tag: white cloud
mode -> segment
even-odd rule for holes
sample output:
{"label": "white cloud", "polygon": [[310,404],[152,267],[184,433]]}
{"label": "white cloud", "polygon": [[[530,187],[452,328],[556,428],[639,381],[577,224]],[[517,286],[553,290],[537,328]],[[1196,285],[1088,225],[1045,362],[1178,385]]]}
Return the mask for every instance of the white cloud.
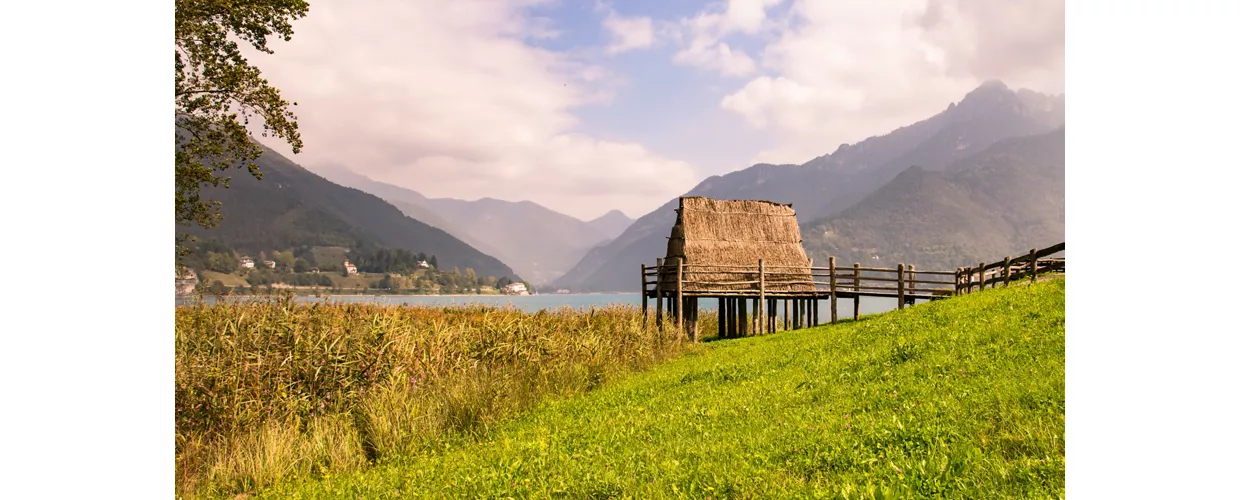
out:
{"label": "white cloud", "polygon": [[603,68],[525,44],[528,38],[556,36],[544,21],[529,18],[521,8],[533,2],[490,0],[456,0],[449,2],[390,0],[351,2],[326,0],[313,3],[309,15],[296,23],[292,42],[274,44],[275,56],[257,55],[252,58],[289,101],[299,101],[296,111],[306,148],[292,159],[306,165],[339,164],[379,180],[405,186],[434,197],[527,199],[578,217],[595,217],[615,207],[630,213],[644,213],[693,186],[697,176],[693,165],[660,157],[639,145],[604,141],[573,133],[577,120],[572,111],[575,107],[607,100],[615,79]]}
{"label": "white cloud", "polygon": [[766,26],[766,10],[779,4],[783,0],[730,0],[723,6],[715,5],[691,19],[681,20],[680,27],[683,33],[677,38],[690,40],[689,44],[674,55],[673,62],[717,71],[727,76],[746,76],[756,72],[756,65],[751,57],[743,51],[735,49],[722,40],[733,33],[756,34]]}
{"label": "white cloud", "polygon": [[[758,75],[721,100],[721,106],[744,117],[753,127],[777,132],[778,145],[752,159],[756,162],[800,163],[849,143],[887,132],[935,114],[986,79],[1001,79],[1010,86],[1057,93],[1063,89],[1063,0],[875,0],[831,1],[799,0],[791,7],[786,31],[764,48],[760,60],[768,75]],[[701,25],[723,22],[707,11],[694,19]],[[731,25],[752,27],[756,14],[750,13],[751,22]]]}
{"label": "white cloud", "polygon": [[648,48],[652,46],[655,38],[652,19],[648,17],[624,17],[610,11],[602,24],[605,29],[612,34],[613,41],[605,51],[610,54],[616,54],[632,50]]}

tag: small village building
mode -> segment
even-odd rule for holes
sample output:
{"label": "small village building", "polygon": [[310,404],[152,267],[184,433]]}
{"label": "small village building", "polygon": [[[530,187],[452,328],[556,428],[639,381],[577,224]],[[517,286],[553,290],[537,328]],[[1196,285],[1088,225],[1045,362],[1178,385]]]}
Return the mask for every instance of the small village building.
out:
{"label": "small village building", "polygon": [[240,264],[242,268],[248,269],[252,269],[256,266],[252,258],[247,256],[243,256],[240,260]]}
{"label": "small village building", "polygon": [[420,268],[428,269],[431,267],[429,263],[425,260],[421,260],[417,262],[417,266]]}
{"label": "small village building", "polygon": [[358,273],[355,265],[351,263],[346,259],[343,263],[343,267],[347,275],[357,275]]}
{"label": "small village building", "polygon": [[277,263],[271,260],[264,260],[263,263],[265,266],[271,269],[275,269]]}
{"label": "small village building", "polygon": [[515,282],[504,286],[502,289],[502,293],[510,295],[529,295],[528,290],[524,283],[519,282]]}
{"label": "small village building", "polygon": [[185,269],[177,273],[175,280],[175,292],[176,296],[185,296],[192,295],[199,281],[195,272],[190,269]]}

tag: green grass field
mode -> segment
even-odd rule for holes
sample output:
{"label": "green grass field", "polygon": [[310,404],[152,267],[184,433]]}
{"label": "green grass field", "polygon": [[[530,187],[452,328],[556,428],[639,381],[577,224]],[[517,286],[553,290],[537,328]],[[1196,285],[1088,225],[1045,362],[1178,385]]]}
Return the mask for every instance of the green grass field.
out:
{"label": "green grass field", "polygon": [[476,437],[448,440],[415,456],[398,456],[358,471],[279,485],[257,495],[275,498],[403,498],[407,497],[526,498],[1061,498],[1064,494],[1064,280],[1060,278],[964,296],[832,326],[755,338],[711,342],[704,350],[607,384],[588,394],[548,401]]}
{"label": "green grass field", "polygon": [[412,307],[371,304],[297,303],[287,297],[271,301],[223,301],[212,305],[198,303],[177,307],[175,352],[176,484],[178,497],[230,497],[296,478],[361,470],[388,458],[420,454],[488,434],[492,428],[550,398],[583,394],[629,372],[702,348],[684,341],[676,331],[644,328],[637,307],[610,307],[586,311],[571,309],[526,313],[516,309],[476,306]]}
{"label": "green grass field", "polygon": [[243,286],[249,286],[243,277],[233,274],[228,274],[211,271],[203,271],[201,276],[199,278],[201,283],[208,284],[215,281],[219,281],[223,283],[224,286],[232,287]]}

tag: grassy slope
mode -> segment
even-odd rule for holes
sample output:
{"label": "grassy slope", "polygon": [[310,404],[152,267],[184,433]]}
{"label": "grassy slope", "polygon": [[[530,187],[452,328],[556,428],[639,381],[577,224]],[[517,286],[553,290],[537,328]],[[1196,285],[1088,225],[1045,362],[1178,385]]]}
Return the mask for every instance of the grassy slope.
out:
{"label": "grassy slope", "polygon": [[466,444],[439,454],[386,463],[368,471],[282,487],[272,496],[377,498],[398,496],[703,498],[806,497],[841,498],[923,497],[976,498],[1058,498],[1064,492],[1064,280],[993,290],[837,325],[771,336],[711,343],[705,354],[686,357],[579,397],[549,403],[501,427],[479,444]]}

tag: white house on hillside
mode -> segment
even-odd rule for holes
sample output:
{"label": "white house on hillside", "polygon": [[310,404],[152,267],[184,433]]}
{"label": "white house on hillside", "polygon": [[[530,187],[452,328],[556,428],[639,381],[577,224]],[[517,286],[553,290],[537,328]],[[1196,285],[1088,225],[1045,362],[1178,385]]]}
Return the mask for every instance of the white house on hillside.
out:
{"label": "white house on hillside", "polygon": [[253,259],[247,256],[243,256],[240,260],[241,268],[251,269],[255,267]]}
{"label": "white house on hillside", "polygon": [[511,283],[503,287],[502,293],[506,294],[515,295],[529,295],[528,291],[524,283],[517,282],[515,283]]}
{"label": "white house on hillside", "polygon": [[354,264],[350,263],[347,259],[343,263],[343,267],[344,267],[348,275],[354,275],[359,274]]}

